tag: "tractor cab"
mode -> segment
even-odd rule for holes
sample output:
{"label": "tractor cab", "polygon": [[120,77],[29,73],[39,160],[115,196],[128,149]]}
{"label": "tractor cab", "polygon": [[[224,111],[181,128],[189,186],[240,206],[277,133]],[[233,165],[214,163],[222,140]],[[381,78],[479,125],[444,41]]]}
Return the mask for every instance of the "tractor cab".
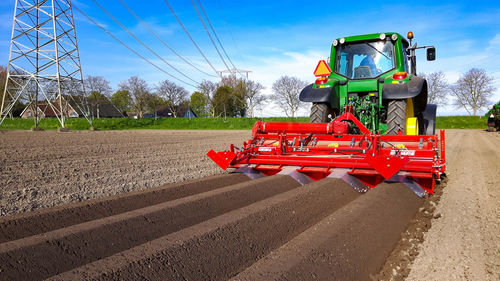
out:
{"label": "tractor cab", "polygon": [[369,41],[353,42],[342,44],[337,49],[334,64],[334,72],[339,75],[348,79],[372,79],[378,77],[387,72],[393,70],[396,66],[394,44],[392,41],[378,41]]}

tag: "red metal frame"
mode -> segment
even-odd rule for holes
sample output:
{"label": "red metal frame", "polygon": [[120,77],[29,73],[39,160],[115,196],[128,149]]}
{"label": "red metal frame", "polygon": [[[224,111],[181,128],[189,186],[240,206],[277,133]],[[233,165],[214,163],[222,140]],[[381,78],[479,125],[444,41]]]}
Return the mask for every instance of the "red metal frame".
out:
{"label": "red metal frame", "polygon": [[[304,173],[314,180],[318,180],[326,177],[336,168],[349,168],[349,174],[355,177],[370,187],[374,187],[383,181],[387,180],[396,175],[401,175],[412,180],[429,193],[433,193],[435,182],[445,171],[445,137],[444,130],[440,130],[440,137],[436,135],[380,135],[371,133],[360,121],[355,118],[348,106],[345,113],[329,123],[269,123],[260,121],[256,122],[252,131],[252,137],[249,141],[244,143],[242,148],[236,148],[232,144],[229,151],[216,152],[212,150],[206,154],[223,169],[240,167],[248,165],[266,175],[272,175],[281,171],[284,166],[298,166],[297,171]],[[335,122],[352,122],[363,133],[359,135],[345,134],[337,134],[334,130]]]}

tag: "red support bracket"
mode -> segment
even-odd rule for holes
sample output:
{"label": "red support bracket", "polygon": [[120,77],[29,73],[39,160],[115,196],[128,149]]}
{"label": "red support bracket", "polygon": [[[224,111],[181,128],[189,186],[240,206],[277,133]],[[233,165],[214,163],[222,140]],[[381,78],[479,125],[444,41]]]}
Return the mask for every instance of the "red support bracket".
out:
{"label": "red support bracket", "polygon": [[236,156],[236,153],[229,151],[215,152],[212,148],[206,155],[210,158],[225,171],[228,168],[230,164]]}

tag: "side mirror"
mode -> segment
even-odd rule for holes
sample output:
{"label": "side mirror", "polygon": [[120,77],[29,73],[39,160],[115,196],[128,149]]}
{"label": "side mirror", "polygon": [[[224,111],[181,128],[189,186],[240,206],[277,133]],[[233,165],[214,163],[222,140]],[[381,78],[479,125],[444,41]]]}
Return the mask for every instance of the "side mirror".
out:
{"label": "side mirror", "polygon": [[427,61],[434,61],[436,57],[436,52],[434,47],[431,47],[426,49],[427,51]]}

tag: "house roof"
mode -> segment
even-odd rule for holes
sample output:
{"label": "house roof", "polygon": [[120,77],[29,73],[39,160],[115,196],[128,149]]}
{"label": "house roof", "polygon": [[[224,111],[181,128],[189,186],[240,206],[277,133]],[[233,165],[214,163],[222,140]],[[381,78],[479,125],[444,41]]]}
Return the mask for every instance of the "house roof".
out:
{"label": "house roof", "polygon": [[[52,106],[50,105],[48,101],[44,100],[42,101],[38,101],[37,105],[38,105],[39,112],[43,113],[44,118],[45,117],[56,117],[57,115],[54,109],[55,107],[56,111],[59,109],[59,101],[52,102]],[[68,106],[68,112],[72,110],[73,111],[75,111],[73,107],[68,102],[67,104],[65,100],[62,101],[64,108],[64,106]],[[28,104],[21,114],[22,116],[26,110],[30,109],[31,105],[29,104]]]}
{"label": "house roof", "polygon": [[[109,103],[106,103],[98,104],[99,113],[99,117],[123,117],[123,114],[112,104],[108,102]],[[97,107],[91,107],[91,112],[93,116],[97,116]]]}
{"label": "house roof", "polygon": [[[177,113],[176,117],[183,117],[185,116],[187,111],[190,110],[195,117],[196,115],[191,109],[188,105],[180,105],[182,106],[178,106],[174,107],[174,109]],[[173,117],[174,115],[171,109],[168,106],[164,106],[157,110],[157,115],[164,117]],[[170,116],[169,114],[170,112]]]}

